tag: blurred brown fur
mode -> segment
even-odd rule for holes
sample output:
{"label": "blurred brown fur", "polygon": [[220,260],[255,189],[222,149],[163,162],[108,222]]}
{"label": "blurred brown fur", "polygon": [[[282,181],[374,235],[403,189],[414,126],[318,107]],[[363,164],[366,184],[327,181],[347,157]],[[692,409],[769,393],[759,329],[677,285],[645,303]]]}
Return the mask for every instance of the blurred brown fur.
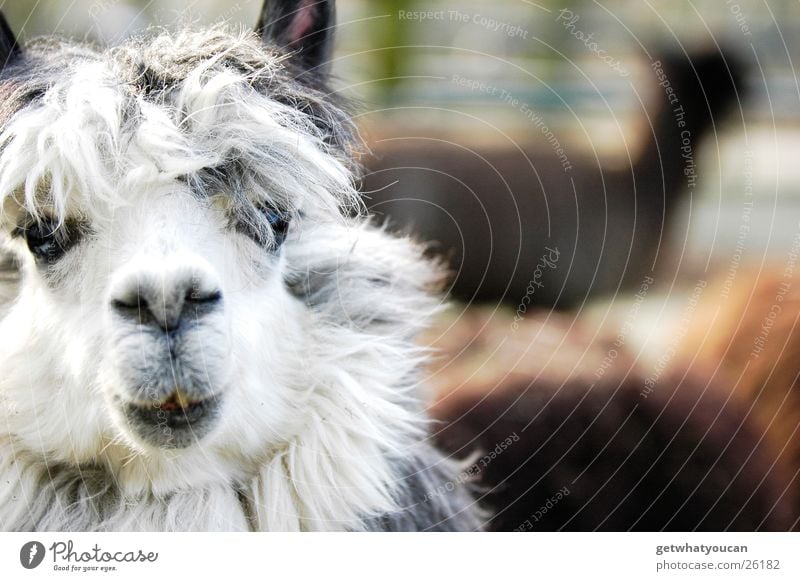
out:
{"label": "blurred brown fur", "polygon": [[[531,314],[512,330],[513,316],[486,309],[444,322],[431,341],[445,352],[434,373],[438,397],[432,411],[444,424],[437,437],[443,448],[460,457],[477,451],[481,456],[474,469],[486,491],[483,501],[496,514],[490,523],[493,530],[789,530],[795,517],[794,499],[787,494],[789,474],[771,444],[762,438],[763,428],[723,381],[709,380],[697,375],[672,372],[649,389],[634,357],[565,315]],[[519,439],[496,454],[491,452],[513,434]],[[618,351],[611,365],[607,365],[610,349]]]}
{"label": "blurred brown fur", "polygon": [[753,418],[780,459],[789,465],[794,481],[792,487],[795,502],[800,503],[800,364],[800,281],[793,279],[791,271],[782,267],[744,270],[737,274],[734,285],[722,279],[706,292],[682,357],[683,364],[692,359],[701,362],[706,371],[733,388],[736,397],[752,410]]}

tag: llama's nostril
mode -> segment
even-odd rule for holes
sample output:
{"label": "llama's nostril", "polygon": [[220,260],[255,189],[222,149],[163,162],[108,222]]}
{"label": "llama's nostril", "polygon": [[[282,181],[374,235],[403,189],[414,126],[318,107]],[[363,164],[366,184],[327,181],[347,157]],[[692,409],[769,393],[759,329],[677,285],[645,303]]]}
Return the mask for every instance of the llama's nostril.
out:
{"label": "llama's nostril", "polygon": [[185,299],[186,303],[194,303],[208,305],[213,305],[222,301],[222,294],[220,290],[202,291],[195,289],[191,289],[186,292]]}
{"label": "llama's nostril", "polygon": [[135,297],[120,299],[113,299],[111,302],[113,309],[119,312],[127,314],[133,312],[148,311],[148,305],[146,300],[139,296]]}
{"label": "llama's nostril", "polygon": [[119,318],[136,325],[160,329],[171,333],[178,330],[189,319],[193,326],[206,316],[220,310],[223,296],[219,286],[215,284],[208,284],[195,277],[183,277],[172,280],[153,276],[149,277],[140,274],[123,281],[113,294],[110,303],[112,312]]}
{"label": "llama's nostril", "polygon": [[125,320],[139,324],[148,324],[153,319],[148,301],[140,295],[132,295],[121,298],[112,299],[110,304],[113,312],[118,316]]}

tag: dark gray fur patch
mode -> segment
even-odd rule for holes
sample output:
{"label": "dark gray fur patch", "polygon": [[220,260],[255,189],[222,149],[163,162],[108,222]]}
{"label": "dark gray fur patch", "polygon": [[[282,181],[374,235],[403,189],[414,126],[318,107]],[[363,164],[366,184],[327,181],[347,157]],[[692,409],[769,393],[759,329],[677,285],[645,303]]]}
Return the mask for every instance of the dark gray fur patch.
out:
{"label": "dark gray fur patch", "polygon": [[482,511],[472,496],[469,483],[464,482],[463,473],[459,473],[457,464],[449,460],[429,445],[425,445],[421,453],[411,460],[405,459],[398,461],[398,503],[402,510],[366,520],[365,529],[369,531],[404,532],[438,531],[443,532],[478,531],[482,529]]}
{"label": "dark gray fur patch", "polygon": [[[27,520],[23,522],[3,523],[8,529],[16,532],[58,530],[87,531],[98,530],[107,516],[120,507],[120,497],[112,476],[104,468],[97,466],[70,467],[62,464],[52,464],[41,469],[37,494],[40,498],[30,499]],[[15,502],[26,502],[25,499],[18,498]],[[69,523],[69,528],[65,528],[65,523]],[[47,501],[41,502],[44,497]]]}

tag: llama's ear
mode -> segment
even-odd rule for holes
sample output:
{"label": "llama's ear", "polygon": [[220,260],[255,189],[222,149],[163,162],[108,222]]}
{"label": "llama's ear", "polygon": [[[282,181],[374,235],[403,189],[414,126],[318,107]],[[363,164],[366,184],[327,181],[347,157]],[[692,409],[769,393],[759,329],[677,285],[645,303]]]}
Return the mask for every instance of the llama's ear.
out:
{"label": "llama's ear", "polygon": [[0,71],[21,53],[21,49],[14,34],[3,13],[0,11]]}
{"label": "llama's ear", "polygon": [[335,26],[335,0],[265,0],[256,29],[257,33],[267,42],[274,43],[292,52],[294,61],[317,76],[325,76],[329,69]]}

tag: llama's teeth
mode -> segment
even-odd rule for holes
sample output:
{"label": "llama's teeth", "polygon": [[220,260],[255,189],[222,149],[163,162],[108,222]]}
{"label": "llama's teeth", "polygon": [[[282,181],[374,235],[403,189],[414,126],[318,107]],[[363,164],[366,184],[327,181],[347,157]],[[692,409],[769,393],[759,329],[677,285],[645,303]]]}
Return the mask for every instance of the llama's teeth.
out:
{"label": "llama's teeth", "polygon": [[175,400],[179,407],[183,408],[187,408],[192,402],[178,389],[175,394]]}

